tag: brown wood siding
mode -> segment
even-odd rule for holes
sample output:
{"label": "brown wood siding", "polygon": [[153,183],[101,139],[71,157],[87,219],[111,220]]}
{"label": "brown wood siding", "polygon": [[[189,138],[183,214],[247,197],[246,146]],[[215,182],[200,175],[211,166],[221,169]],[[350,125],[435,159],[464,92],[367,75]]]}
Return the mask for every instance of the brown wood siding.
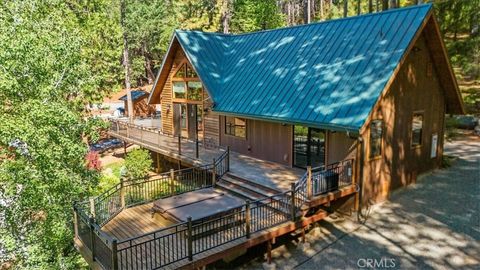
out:
{"label": "brown wood siding", "polygon": [[356,149],[355,144],[356,144],[356,140],[348,137],[346,133],[340,132],[333,132],[329,131],[331,132],[327,132],[327,147],[326,164],[330,164],[347,159],[351,158],[355,158],[355,153]]}
{"label": "brown wood siding", "polygon": [[247,138],[243,139],[225,134],[225,116],[220,116],[220,144],[223,146],[229,146],[234,151],[257,158],[276,162],[290,166],[292,163],[292,142],[293,130],[291,125],[284,125],[277,123],[247,119]]}
{"label": "brown wood siding", "polygon": [[[423,34],[416,42],[415,49],[410,52],[387,93],[376,106],[370,120],[383,119],[384,124],[381,157],[369,160],[369,121],[362,135],[365,142],[364,185],[364,200],[372,199],[378,201],[386,199],[392,190],[415,182],[417,175],[437,167],[441,164],[443,145],[445,103],[444,92],[441,87],[435,69],[427,76],[428,65],[433,62]],[[411,147],[411,130],[413,112],[423,111],[422,145],[418,147]],[[430,158],[432,136],[435,132],[438,136],[437,158]]]}
{"label": "brown wood siding", "polygon": [[164,87],[161,94],[161,100],[162,122],[162,128],[164,133],[168,134],[173,135],[173,115],[172,92],[172,84],[170,79],[177,67],[185,58],[184,52],[180,48],[175,52],[175,56],[172,62],[172,65],[168,74],[168,78],[165,83]]}

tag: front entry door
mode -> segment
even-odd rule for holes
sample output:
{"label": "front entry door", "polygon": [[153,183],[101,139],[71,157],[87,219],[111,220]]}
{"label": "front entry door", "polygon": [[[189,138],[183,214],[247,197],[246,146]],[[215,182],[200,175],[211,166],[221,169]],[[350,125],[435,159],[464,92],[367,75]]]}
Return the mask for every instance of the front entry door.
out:
{"label": "front entry door", "polygon": [[195,104],[187,104],[188,122],[188,137],[190,140],[194,140],[196,139],[197,127],[198,123],[197,122],[197,105]]}
{"label": "front entry door", "polygon": [[294,155],[294,165],[298,167],[305,168],[308,166],[317,167],[324,165],[325,161],[325,131],[320,129],[301,126],[294,126],[294,139],[293,143]]}

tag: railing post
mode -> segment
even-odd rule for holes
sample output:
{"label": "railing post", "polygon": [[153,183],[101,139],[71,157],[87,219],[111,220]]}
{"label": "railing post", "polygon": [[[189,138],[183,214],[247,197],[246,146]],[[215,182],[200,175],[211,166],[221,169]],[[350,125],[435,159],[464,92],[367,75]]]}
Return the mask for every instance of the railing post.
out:
{"label": "railing post", "polygon": [[181,134],[179,134],[178,137],[178,154],[181,155]]}
{"label": "railing post", "polygon": [[296,214],[295,197],[295,183],[291,183],[291,217],[292,221],[296,222]]}
{"label": "railing post", "polygon": [[245,226],[246,233],[246,237],[247,239],[250,238],[250,233],[251,227],[250,229],[251,219],[251,209],[250,202],[248,199],[246,202],[246,221],[246,228]]}
{"label": "railing post", "polygon": [[195,145],[196,149],[196,157],[198,160],[199,156],[199,141],[197,137],[195,141],[196,147]]}
{"label": "railing post", "polygon": [[140,141],[143,142],[143,127],[139,127],[140,131]]}
{"label": "railing post", "polygon": [[214,157],[212,165],[212,186],[215,187],[216,183],[216,161]]}
{"label": "railing post", "polygon": [[193,241],[192,224],[192,218],[190,215],[187,219],[188,224],[187,233],[187,237],[188,241],[187,245],[188,253],[188,258],[191,262],[193,259]]}
{"label": "railing post", "polygon": [[74,212],[73,210],[74,226],[74,235],[77,240],[78,238],[78,218],[76,204],[74,201],[73,206],[73,208]]}
{"label": "railing post", "polygon": [[92,217],[96,217],[95,208],[95,204],[94,199],[92,196],[90,199],[89,197],[90,208],[90,212]]}
{"label": "railing post", "polygon": [[311,199],[313,195],[312,184],[312,170],[311,166],[307,166],[307,196],[308,200],[312,200]]}
{"label": "railing post", "polygon": [[124,177],[122,177],[124,176],[120,177],[120,197],[121,207],[124,208],[125,208],[126,205],[125,200],[125,192]]}
{"label": "railing post", "polygon": [[129,128],[129,124],[126,124],[126,132],[127,138],[129,138],[130,132]]}
{"label": "railing post", "polygon": [[91,245],[92,261],[95,261],[95,235],[94,228],[93,224],[95,223],[95,219],[92,217],[89,218],[90,237],[91,241]]}
{"label": "railing post", "polygon": [[115,237],[112,241],[112,260],[111,264],[112,266],[112,270],[118,270],[118,242],[116,238]]}
{"label": "railing post", "polygon": [[175,181],[174,169],[170,169],[170,194],[173,195],[174,195],[174,179]]}
{"label": "railing post", "polygon": [[227,146],[227,153],[226,157],[227,161],[227,170],[226,170],[227,172],[230,171],[230,148],[231,147]]}

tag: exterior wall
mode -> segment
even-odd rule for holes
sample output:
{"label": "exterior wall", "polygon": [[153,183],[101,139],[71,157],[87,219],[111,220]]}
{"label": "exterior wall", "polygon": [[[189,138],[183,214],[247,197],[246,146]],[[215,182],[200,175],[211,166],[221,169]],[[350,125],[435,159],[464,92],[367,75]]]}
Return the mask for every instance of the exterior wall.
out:
{"label": "exterior wall", "polygon": [[341,161],[347,159],[355,159],[356,147],[356,140],[348,137],[346,133],[340,132],[333,132],[329,131],[331,132],[327,132],[327,137],[326,141],[327,145],[326,158],[326,164],[330,164]]}
{"label": "exterior wall", "polygon": [[223,146],[230,146],[231,150],[247,155],[261,159],[272,161],[291,166],[292,164],[293,127],[290,125],[283,125],[279,123],[269,122],[247,119],[247,134],[245,139],[232,136],[225,134],[225,116],[220,116],[220,144]]}
{"label": "exterior wall", "polygon": [[[366,124],[366,128],[361,135],[365,141],[364,186],[364,202],[370,199],[377,201],[386,199],[391,191],[397,188],[408,185],[414,182],[419,174],[438,167],[441,163],[443,151],[445,101],[444,94],[434,67],[432,67],[432,60],[423,36],[421,35],[415,45],[419,50],[412,50],[401,67],[397,76],[392,83],[388,92],[379,102],[374,109],[372,116]],[[370,131],[369,127],[370,121],[375,119],[383,119],[384,125],[382,143],[382,152],[379,158],[369,159],[369,137]],[[411,133],[413,112],[423,111],[422,145],[418,147],[411,147]],[[432,136],[438,133],[437,158],[430,158]]]}
{"label": "exterior wall", "polygon": [[185,56],[184,52],[180,49],[176,50],[172,65],[169,72],[168,78],[165,83],[164,87],[161,93],[161,104],[162,126],[163,132],[166,134],[173,135],[174,130],[173,127],[173,115],[172,92],[172,83],[170,79],[176,69],[180,63],[184,60]]}
{"label": "exterior wall", "polygon": [[[133,111],[134,117],[142,117],[149,116],[155,113],[155,105],[149,105],[147,104],[147,100],[148,96],[146,96],[142,98],[135,101],[133,101]],[[124,100],[125,116],[128,116],[128,102]]]}

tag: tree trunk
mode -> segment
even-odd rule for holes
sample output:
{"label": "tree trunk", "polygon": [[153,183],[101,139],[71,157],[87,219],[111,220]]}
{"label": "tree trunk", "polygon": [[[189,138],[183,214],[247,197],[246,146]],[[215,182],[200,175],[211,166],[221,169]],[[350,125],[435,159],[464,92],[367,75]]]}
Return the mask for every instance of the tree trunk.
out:
{"label": "tree trunk", "polygon": [[223,0],[222,5],[222,11],[221,22],[223,30],[223,33],[228,34],[229,32],[229,28],[231,19],[232,9],[232,0]]}
{"label": "tree trunk", "polygon": [[369,0],[368,5],[368,12],[371,13],[373,12],[373,0]]}
{"label": "tree trunk", "polygon": [[148,84],[152,84],[154,80],[155,76],[152,69],[151,60],[148,55],[146,43],[144,40],[142,43],[142,54],[144,58],[144,65],[147,77]]}
{"label": "tree trunk", "polygon": [[344,0],[344,8],[343,17],[347,17],[348,15],[348,0]]}
{"label": "tree trunk", "polygon": [[389,1],[390,0],[383,0],[382,3],[382,11],[388,10],[389,6],[388,7]]}
{"label": "tree trunk", "polygon": [[324,5],[323,0],[320,0],[320,20],[323,20],[324,16]]}
{"label": "tree trunk", "polygon": [[390,0],[390,8],[396,8],[396,0]]}
{"label": "tree trunk", "polygon": [[305,10],[305,23],[308,24],[311,22],[311,4],[310,0],[304,0],[306,1]]}
{"label": "tree trunk", "polygon": [[127,0],[122,0],[121,3],[121,24],[123,32],[123,41],[124,45],[123,52],[123,62],[125,73],[125,86],[127,94],[127,100],[128,114],[129,122],[133,124],[133,105],[131,93],[130,76],[130,66],[129,61],[128,44],[127,31],[125,25],[126,5],[125,1]]}
{"label": "tree trunk", "polygon": [[360,1],[362,0],[357,0],[357,15],[360,15],[361,13],[361,8]]}

